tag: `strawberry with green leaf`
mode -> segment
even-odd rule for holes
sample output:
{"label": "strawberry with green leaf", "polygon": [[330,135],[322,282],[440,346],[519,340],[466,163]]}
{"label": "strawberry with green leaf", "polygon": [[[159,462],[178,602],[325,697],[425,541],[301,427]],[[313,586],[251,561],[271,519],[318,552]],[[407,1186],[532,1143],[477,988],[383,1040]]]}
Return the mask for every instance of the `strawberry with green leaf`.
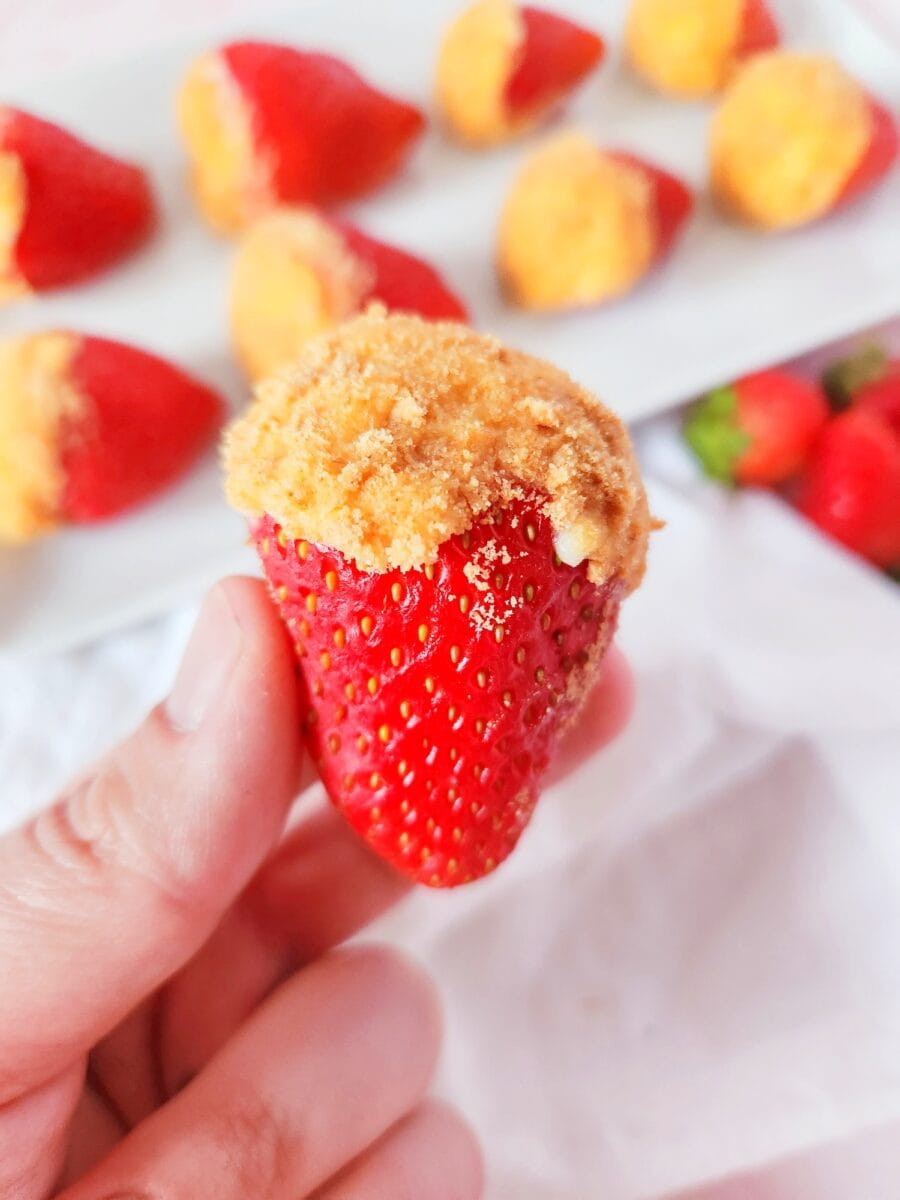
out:
{"label": "strawberry with green leaf", "polygon": [[715,389],[691,408],[684,424],[684,436],[708,476],[729,485],[773,486],[786,482],[801,470],[815,440],[828,416],[828,405],[819,387],[781,369],[771,369],[745,376],[731,385]]}

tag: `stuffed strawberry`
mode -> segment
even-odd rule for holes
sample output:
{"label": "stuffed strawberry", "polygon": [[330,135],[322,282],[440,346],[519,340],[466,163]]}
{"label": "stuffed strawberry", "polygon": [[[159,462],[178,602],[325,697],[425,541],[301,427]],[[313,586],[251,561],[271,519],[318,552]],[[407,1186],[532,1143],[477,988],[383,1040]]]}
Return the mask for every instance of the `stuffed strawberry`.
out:
{"label": "stuffed strawberry", "polygon": [[432,886],[454,886],[486,875],[510,853],[527,824],[560,735],[576,716],[612,636],[621,600],[641,579],[650,519],[627,434],[618,420],[559,371],[458,325],[372,311],[309,343],[292,371],[267,382],[249,413],[232,427],[225,446],[229,498],[247,516],[268,580],[295,645],[307,699],[306,738],[332,801],[369,844],[404,874]]}
{"label": "stuffed strawberry", "polygon": [[236,352],[251,378],[263,377],[294,358],[305,340],[360,312],[372,299],[382,302],[388,309],[414,312],[429,318],[467,320],[466,309],[431,266],[403,250],[371,238],[353,225],[321,214],[310,208],[283,208],[261,217],[244,235],[236,257],[231,290],[231,322]]}
{"label": "stuffed strawberry", "polygon": [[20,337],[0,345],[0,542],[21,543],[67,523],[89,523],[104,519],[143,500],[177,478],[212,440],[225,410],[216,393],[160,359],[132,347],[102,339],[61,332]]}
{"label": "stuffed strawberry", "polygon": [[691,408],[685,423],[685,437],[709,477],[730,484],[767,486],[780,484],[795,476],[805,464],[815,440],[828,418],[829,410],[824,394],[818,387],[781,369],[771,369],[747,376],[730,385],[713,391]]}
{"label": "stuffed strawberry", "polygon": [[818,219],[869,190],[886,175],[898,155],[897,123],[888,111],[832,59],[814,54],[774,52],[757,56],[741,70],[725,96],[713,122],[711,142],[711,176],[713,189],[721,203],[747,222],[769,230],[791,228]]}
{"label": "stuffed strawberry", "polygon": [[779,31],[765,0],[631,0],[626,29],[626,48],[631,65],[642,78],[664,93],[686,98],[704,97],[721,91],[738,67],[750,56],[778,45]]}
{"label": "stuffed strawberry", "polygon": [[505,141],[539,124],[601,62],[605,45],[599,35],[551,12],[505,0],[477,0],[454,20],[443,38],[437,66],[437,99],[449,129],[462,140],[477,146]]}
{"label": "stuffed strawberry", "polygon": [[349,65],[331,56],[268,43],[236,41],[200,58],[191,66],[179,95],[179,121],[192,163],[194,191],[203,214],[213,227],[226,232],[238,229],[280,202],[329,205],[361,196],[381,186],[400,171],[426,123],[422,111],[373,87]]}
{"label": "stuffed strawberry", "polygon": [[100,272],[135,250],[152,233],[156,220],[155,205],[147,177],[140,168],[102,152],[55,125],[19,110],[0,107],[0,301],[25,293],[74,283]]}
{"label": "stuffed strawberry", "polygon": [[521,307],[537,310],[553,310],[602,303],[631,289],[667,255],[694,205],[690,189],[673,175],[627,152],[599,150],[583,133],[568,132],[547,141],[527,161],[512,186],[501,214],[497,251],[497,267],[507,294]]}
{"label": "stuffed strawberry", "polygon": [[900,389],[895,381],[888,387],[874,385],[878,390],[868,395],[860,395],[853,407],[831,420],[819,438],[799,488],[797,506],[821,530],[876,565],[893,571],[900,567]]}

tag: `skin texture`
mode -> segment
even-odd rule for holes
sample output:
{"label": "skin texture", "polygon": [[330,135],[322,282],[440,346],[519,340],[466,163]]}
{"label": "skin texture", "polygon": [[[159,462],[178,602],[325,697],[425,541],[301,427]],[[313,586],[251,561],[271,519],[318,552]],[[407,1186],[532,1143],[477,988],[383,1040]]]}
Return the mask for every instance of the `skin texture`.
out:
{"label": "skin texture", "polygon": [[[112,1197],[214,1195],[220,1200],[257,1195],[279,1200],[377,1200],[385,1195],[415,1195],[421,1200],[473,1200],[481,1194],[481,1163],[473,1137],[456,1114],[423,1100],[440,1042],[438,1005],[419,969],[385,949],[335,947],[406,893],[406,884],[374,857],[332,810],[301,804],[285,834],[285,819],[304,780],[296,683],[289,644],[260,582],[232,578],[208,595],[171,694],[128,740],[72,784],[50,809],[0,841],[0,1194],[20,1200],[108,1200]],[[630,677],[616,654],[558,761],[557,772],[571,767],[620,730],[630,708]]]}

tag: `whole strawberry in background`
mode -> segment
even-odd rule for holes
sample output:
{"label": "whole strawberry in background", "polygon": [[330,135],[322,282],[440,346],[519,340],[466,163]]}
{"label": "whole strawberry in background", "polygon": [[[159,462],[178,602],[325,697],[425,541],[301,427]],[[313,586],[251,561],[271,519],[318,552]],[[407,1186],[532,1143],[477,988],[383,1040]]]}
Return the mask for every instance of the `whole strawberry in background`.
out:
{"label": "whole strawberry in background", "polygon": [[613,633],[621,600],[642,578],[650,517],[627,435],[619,420],[561,372],[460,326],[375,311],[311,341],[290,371],[261,385],[253,408],[230,429],[225,448],[229,498],[251,521],[252,534],[276,601],[295,645],[307,700],[306,738],[331,799],[368,843],[399,870],[424,884],[453,887],[488,874],[511,852],[530,817],[560,735],[577,714]]}
{"label": "whole strawberry in background", "polygon": [[535,127],[550,115],[563,99],[599,65],[606,50],[601,36],[547,9],[518,4],[511,0],[477,0],[456,16],[442,39],[437,65],[436,98],[448,129],[461,140],[479,147],[500,143]]}
{"label": "whole strawberry in background", "polygon": [[203,215],[214,228],[231,233],[280,203],[334,204],[370,193],[399,172],[426,125],[421,110],[374,87],[349,65],[332,56],[272,43],[248,41],[230,43],[199,58],[191,65],[178,96],[179,125],[190,156],[194,191]]}
{"label": "whole strawberry in background", "polygon": [[431,319],[469,319],[464,305],[429,264],[402,249],[374,239],[355,226],[304,207],[279,208],[257,220],[241,238],[232,273],[230,306],[232,335],[237,355],[251,379],[263,378],[296,356],[307,339],[362,311],[370,301],[379,301],[391,310],[413,312]]}
{"label": "whole strawberry in background", "polygon": [[0,344],[0,543],[21,543],[70,523],[93,523],[116,514],[144,500],[178,478],[211,442],[224,416],[224,404],[215,392],[164,360],[128,345],[66,332],[52,332],[19,337]]}
{"label": "whole strawberry in background", "polygon": [[139,247],[152,233],[157,220],[156,206],[146,174],[141,168],[104,153],[58,126],[16,109],[0,107],[0,302],[27,293],[75,283],[109,267]]}
{"label": "whole strawberry in background", "polygon": [[851,392],[851,406],[832,419],[820,435],[799,486],[796,505],[822,531],[876,565],[895,573],[900,567],[900,370],[885,361],[879,378],[869,378]]}
{"label": "whole strawberry in background", "polygon": [[716,389],[696,403],[689,412],[684,425],[684,435],[704,470],[711,478],[730,484],[767,486],[781,484],[796,476],[805,464],[815,440],[828,418],[829,410],[824,392],[817,386],[779,367],[745,376],[733,384]]}

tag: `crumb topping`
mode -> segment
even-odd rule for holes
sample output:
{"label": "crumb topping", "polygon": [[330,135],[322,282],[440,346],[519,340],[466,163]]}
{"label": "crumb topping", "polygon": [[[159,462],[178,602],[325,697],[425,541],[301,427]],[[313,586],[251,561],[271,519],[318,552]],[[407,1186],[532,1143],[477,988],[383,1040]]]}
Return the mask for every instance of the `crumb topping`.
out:
{"label": "crumb topping", "polygon": [[272,193],[272,169],[257,147],[253,129],[252,111],[221,54],[211,53],[200,57],[191,65],[179,92],[177,110],[179,126],[191,159],[193,189],[200,209],[213,228],[224,233],[237,231],[271,205]]}
{"label": "crumb topping", "polygon": [[2,150],[3,129],[6,119],[5,111],[0,107],[0,303],[29,291],[27,283],[22,277],[17,265],[15,254],[16,243],[24,222],[27,199],[27,181],[19,156]]}
{"label": "crumb topping", "polygon": [[252,379],[262,378],[295,358],[304,342],[358,312],[374,284],[373,273],[349,250],[341,233],[309,207],[282,208],[263,216],[244,234],[236,256],[231,289],[231,323],[236,352]]}
{"label": "crumb topping", "polygon": [[[249,516],[272,515],[289,535],[338,549],[365,571],[420,569],[435,561],[440,547],[451,536],[463,533],[491,510],[527,493],[542,495],[556,533],[578,530],[590,579],[599,583],[618,575],[628,589],[636,587],[643,573],[650,520],[644,491],[626,430],[618,418],[560,370],[455,323],[432,323],[374,306],[366,314],[308,343],[296,364],[258,387],[253,405],[227,432],[223,450],[230,503]],[[476,591],[479,574],[491,564],[473,562]]]}
{"label": "crumb topping", "polygon": [[512,185],[500,219],[497,253],[499,273],[510,295],[522,306],[540,311],[600,302],[627,290],[649,269],[653,259],[658,238],[652,184],[644,171],[600,151],[585,134],[571,130],[549,140],[531,156]]}
{"label": "crumb topping", "polygon": [[69,334],[43,334],[18,338],[0,345],[0,542],[20,543],[49,531],[58,524],[60,499],[64,481],[59,455],[59,431],[62,421],[81,411],[84,402],[68,381],[71,363],[78,349],[78,339]]}
{"label": "crumb topping", "polygon": [[476,144],[488,145],[505,139],[516,130],[516,123],[509,114],[505,100],[505,85],[515,69],[525,38],[525,27],[517,6],[510,0],[477,0],[456,18],[446,31],[439,51],[436,86],[437,101],[454,132],[464,140]]}
{"label": "crumb topping", "polygon": [[872,131],[871,107],[863,89],[830,57],[771,51],[752,59],[739,73],[725,97],[713,123],[711,143],[712,184],[718,196],[749,221],[772,229],[802,224],[824,214],[833,206],[870,143]]}
{"label": "crumb topping", "polygon": [[637,72],[663,91],[687,97],[709,95],[724,87],[734,63],[734,53],[740,39],[745,0],[632,0],[626,30],[626,47],[631,63]]}

